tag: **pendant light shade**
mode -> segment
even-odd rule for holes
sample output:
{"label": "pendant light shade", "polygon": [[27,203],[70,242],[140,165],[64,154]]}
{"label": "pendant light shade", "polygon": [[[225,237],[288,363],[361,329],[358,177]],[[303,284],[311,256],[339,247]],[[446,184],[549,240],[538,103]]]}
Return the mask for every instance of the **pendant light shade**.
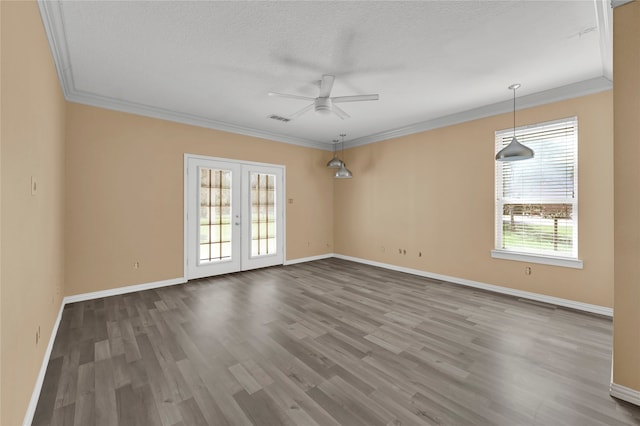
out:
{"label": "pendant light shade", "polygon": [[496,161],[517,161],[522,160],[529,159],[534,157],[534,151],[526,146],[520,143],[514,136],[509,144],[501,150],[496,154]]}
{"label": "pendant light shade", "polygon": [[516,139],[515,132],[515,91],[522,85],[518,84],[514,84],[508,87],[513,91],[513,137],[510,143],[496,154],[495,159],[498,161],[516,161],[529,159],[534,157],[534,151],[522,144]]}
{"label": "pendant light shade", "polygon": [[[342,161],[338,159],[334,152],[334,159],[339,161],[338,169],[333,176],[338,179],[349,179],[353,177],[352,172],[346,168],[346,164]],[[347,134],[341,134],[342,142],[341,141],[342,156],[344,159],[344,138]],[[329,167],[329,164],[332,163],[333,159],[326,165]]]}
{"label": "pendant light shade", "polygon": [[340,167],[336,172],[334,176],[338,179],[349,179],[353,177],[352,172],[346,168],[346,164],[342,163]]}
{"label": "pendant light shade", "polygon": [[332,169],[338,169],[343,165],[342,161],[338,158],[337,151],[335,150],[335,146],[339,140],[335,139],[337,140],[333,140],[334,146],[333,158],[327,163],[326,167]]}
{"label": "pendant light shade", "polygon": [[340,168],[343,164],[341,160],[338,158],[336,154],[334,154],[334,156],[327,164],[327,168],[336,169]]}

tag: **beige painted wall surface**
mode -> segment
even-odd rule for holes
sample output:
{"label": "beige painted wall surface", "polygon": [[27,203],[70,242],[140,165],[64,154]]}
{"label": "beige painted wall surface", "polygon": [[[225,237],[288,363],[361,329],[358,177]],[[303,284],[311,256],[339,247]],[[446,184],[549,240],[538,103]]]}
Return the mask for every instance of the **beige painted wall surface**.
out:
{"label": "beige painted wall surface", "polygon": [[[346,150],[346,162],[355,176],[352,180],[335,181],[335,229],[334,233],[336,253],[424,271],[609,307],[613,305],[613,227],[612,92],[607,92],[519,111],[516,116],[518,126],[577,116],[579,121],[579,256],[585,262],[583,270],[495,259],[489,253],[494,247],[494,131],[512,128],[512,113],[505,114]],[[529,277],[524,274],[525,266],[531,266],[533,273]],[[406,254],[399,254],[399,249],[406,250]]]}
{"label": "beige painted wall surface", "polygon": [[640,392],[640,272],[638,266],[640,259],[640,172],[638,165],[640,161],[640,49],[640,2],[633,2],[614,9],[614,133],[615,137],[614,152],[615,176],[615,267],[614,342],[613,382]]}
{"label": "beige painted wall surface", "polygon": [[[2,68],[1,64],[2,52],[2,8],[0,5],[0,128],[1,130],[3,121],[2,118]],[[2,316],[0,311],[0,424],[2,421],[2,345]],[[2,178],[1,155],[0,157],[0,270],[1,272],[1,265],[2,253],[1,249],[2,233],[2,211],[1,207],[2,203]],[[2,274],[0,273],[0,310],[2,306]],[[2,131],[0,130],[0,155],[2,151]]]}
{"label": "beige painted wall surface", "polygon": [[[333,252],[332,176],[324,166],[331,156],[329,152],[186,125],[70,103],[67,110],[67,204],[66,294],[71,295],[183,277],[183,199],[184,153],[216,157],[286,165],[286,197],[293,200],[293,204],[286,204],[286,256],[289,260]],[[140,261],[140,269],[132,268],[135,261]]]}
{"label": "beige painted wall surface", "polygon": [[[64,268],[64,147],[65,105],[36,2],[2,2],[1,4],[2,75],[1,182],[1,226],[2,231],[0,268],[1,272],[1,322],[2,408],[0,424],[10,426],[22,423],[61,303]],[[36,176],[37,194],[31,195],[31,176]],[[41,329],[41,340],[36,346],[35,335],[39,325]]]}

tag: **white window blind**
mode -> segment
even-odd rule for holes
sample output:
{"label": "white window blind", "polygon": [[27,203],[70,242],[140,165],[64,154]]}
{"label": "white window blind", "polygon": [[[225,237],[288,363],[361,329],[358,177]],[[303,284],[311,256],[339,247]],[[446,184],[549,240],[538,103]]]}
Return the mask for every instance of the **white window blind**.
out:
{"label": "white window blind", "polygon": [[[517,128],[515,134],[520,142],[534,150],[535,155],[533,159],[511,162],[496,161],[496,250],[569,258],[577,258],[577,142],[577,117],[555,121]],[[508,144],[513,136],[513,129],[496,131],[496,152]]]}

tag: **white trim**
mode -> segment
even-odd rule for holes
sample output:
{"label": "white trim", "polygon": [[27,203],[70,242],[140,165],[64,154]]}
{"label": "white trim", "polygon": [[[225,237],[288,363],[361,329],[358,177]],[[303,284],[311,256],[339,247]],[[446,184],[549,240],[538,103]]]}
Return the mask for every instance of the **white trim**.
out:
{"label": "white trim", "polygon": [[33,420],[42,388],[54,343],[61,320],[65,304],[64,301],[62,303],[47,345],[41,366],[32,394],[23,422],[23,426],[30,426]]}
{"label": "white trim", "polygon": [[612,28],[613,20],[612,5],[606,0],[594,0],[595,12],[598,32],[600,37],[600,49],[602,65],[602,70],[603,76],[613,81],[613,33]]}
{"label": "white trim", "polygon": [[183,188],[183,268],[183,276],[187,280],[189,276],[188,267],[188,258],[189,240],[188,236],[189,230],[188,212],[189,202],[189,178],[188,180],[189,162],[189,158],[197,158],[200,156],[194,156],[184,153],[184,162],[183,179],[184,183]]}
{"label": "white trim", "polygon": [[610,395],[614,397],[636,405],[640,406],[640,391],[633,389],[611,382],[609,391]]}
{"label": "white trim", "polygon": [[633,2],[635,0],[611,0],[611,7],[614,8],[621,6],[625,4]]}
{"label": "white trim", "polygon": [[545,255],[527,253],[506,251],[506,250],[495,249],[491,251],[491,258],[525,262],[541,264],[579,269],[583,269],[583,262],[581,259],[564,257],[544,256]]}
{"label": "white trim", "polygon": [[334,257],[342,259],[370,265],[438,280],[503,294],[533,300],[586,312],[612,317],[613,315],[613,309],[611,308],[565,299],[500,286],[449,276],[409,268],[347,256],[335,254]]}
{"label": "white trim", "polygon": [[287,259],[284,263],[285,266],[290,265],[302,263],[330,258],[334,257],[336,256],[332,253],[329,253],[325,254],[313,256],[288,260]]}
{"label": "white trim", "polygon": [[177,278],[152,282],[148,283],[134,285],[121,287],[93,292],[74,295],[64,297],[63,302],[65,304],[96,299],[98,298],[107,297],[140,291],[159,288],[169,286],[186,283],[188,281],[183,277]]}

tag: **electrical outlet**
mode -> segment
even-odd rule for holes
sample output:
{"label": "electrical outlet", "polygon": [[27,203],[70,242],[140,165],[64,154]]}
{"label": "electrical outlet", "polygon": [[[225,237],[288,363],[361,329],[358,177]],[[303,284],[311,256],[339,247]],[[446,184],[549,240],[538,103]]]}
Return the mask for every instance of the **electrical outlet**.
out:
{"label": "electrical outlet", "polygon": [[133,268],[135,269],[139,269],[140,267],[140,262],[137,261],[133,263]]}
{"label": "electrical outlet", "polygon": [[532,273],[532,268],[530,266],[526,266],[525,269],[525,275],[531,275]]}

